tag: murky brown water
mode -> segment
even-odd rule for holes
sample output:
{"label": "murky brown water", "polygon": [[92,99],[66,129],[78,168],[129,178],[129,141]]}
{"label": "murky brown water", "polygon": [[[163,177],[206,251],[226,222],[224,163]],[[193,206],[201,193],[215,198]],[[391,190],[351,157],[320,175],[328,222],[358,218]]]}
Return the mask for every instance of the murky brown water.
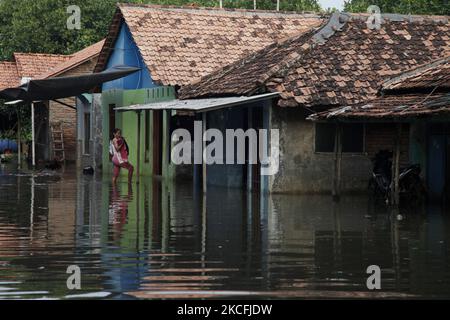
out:
{"label": "murky brown water", "polygon": [[[375,208],[366,197],[345,197],[336,206],[329,196],[300,196],[276,195],[256,200],[237,190],[210,189],[207,197],[194,193],[189,185],[169,185],[145,179],[131,190],[124,183],[113,189],[109,181],[89,176],[77,176],[72,169],[60,174],[18,174],[1,166],[0,173],[0,298],[69,298],[81,295],[85,297],[130,298],[209,297],[218,298],[337,298],[450,297],[450,215],[437,207],[418,208],[415,212],[403,212],[401,220],[393,213],[382,207]],[[374,292],[366,288],[366,267],[373,264],[381,266],[381,290]],[[69,290],[66,285],[68,265],[78,265],[81,269],[81,290]]]}

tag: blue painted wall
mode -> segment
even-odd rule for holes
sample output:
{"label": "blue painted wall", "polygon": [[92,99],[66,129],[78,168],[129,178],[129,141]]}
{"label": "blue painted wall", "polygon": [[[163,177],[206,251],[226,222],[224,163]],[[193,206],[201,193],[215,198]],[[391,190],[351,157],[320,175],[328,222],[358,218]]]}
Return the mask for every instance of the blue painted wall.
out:
{"label": "blue painted wall", "polygon": [[157,86],[151,78],[150,74],[134,41],[127,25],[123,23],[116,41],[113,51],[108,60],[107,67],[108,68],[118,65],[124,65],[138,67],[142,69],[142,70],[123,78],[108,82],[103,84],[103,91],[114,89],[120,89],[127,90],[152,88]]}

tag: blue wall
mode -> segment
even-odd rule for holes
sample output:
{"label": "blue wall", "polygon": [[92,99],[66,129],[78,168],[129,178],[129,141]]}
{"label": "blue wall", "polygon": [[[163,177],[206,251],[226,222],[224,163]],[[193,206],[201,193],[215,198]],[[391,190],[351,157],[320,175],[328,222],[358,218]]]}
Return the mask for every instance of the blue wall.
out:
{"label": "blue wall", "polygon": [[108,60],[107,67],[108,68],[118,65],[124,65],[142,68],[142,70],[123,78],[108,82],[103,84],[103,91],[114,89],[119,89],[130,90],[137,89],[152,88],[157,86],[152,80],[149,72],[135,43],[129,30],[128,26],[124,23],[121,27],[120,31],[115,44],[114,49]]}

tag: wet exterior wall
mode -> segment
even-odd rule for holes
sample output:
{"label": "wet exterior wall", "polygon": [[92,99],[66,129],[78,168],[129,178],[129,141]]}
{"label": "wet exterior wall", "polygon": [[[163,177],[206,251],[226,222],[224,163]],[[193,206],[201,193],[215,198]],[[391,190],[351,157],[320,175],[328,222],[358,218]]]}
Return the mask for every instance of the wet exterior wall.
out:
{"label": "wet exterior wall", "polygon": [[[166,101],[174,99],[175,95],[173,87],[162,86],[148,89],[128,90],[113,89],[102,92],[102,131],[103,150],[102,154],[103,172],[110,175],[112,171],[112,164],[109,158],[109,145],[111,132],[113,128],[109,122],[109,118],[110,110],[114,108],[138,104],[144,104],[159,101]],[[136,168],[138,153],[137,142],[138,114],[134,111],[120,112],[116,111],[112,111],[115,115],[115,127],[122,129],[122,134],[125,138],[129,146],[130,151],[129,160]],[[150,155],[147,162],[145,156],[145,112],[144,110],[140,112],[141,131],[140,136],[141,145],[140,150],[140,174],[146,176],[151,176],[153,173],[153,124],[153,111],[150,111],[149,128],[147,129],[149,142],[149,151]],[[162,141],[163,155],[163,162],[162,164],[163,176],[171,176],[173,168],[168,163],[168,155],[170,143],[169,128],[169,117],[164,110],[162,119],[163,133]],[[121,170],[122,174],[126,174],[126,170]]]}
{"label": "wet exterior wall", "polygon": [[[280,166],[279,171],[276,175],[269,177],[269,190],[274,193],[330,193],[332,188],[334,169],[334,153],[315,152],[315,123],[304,119],[306,115],[302,108],[283,108],[275,106],[271,110],[271,127],[280,129]],[[342,153],[341,192],[366,192],[372,169],[371,157],[381,149],[392,149],[394,145],[396,130],[395,124],[376,123],[365,125],[365,145],[363,153]],[[409,163],[409,126],[405,125],[402,132],[401,165]]]}
{"label": "wet exterior wall", "polygon": [[[101,170],[102,166],[103,140],[102,119],[103,121],[102,111],[101,94],[93,94],[91,103],[86,105],[77,98],[77,167],[82,168],[90,166],[94,168],[95,172]],[[90,115],[90,131],[91,135],[89,143],[89,151],[87,154],[84,149],[85,139],[84,133],[85,127],[84,115],[87,111]]]}

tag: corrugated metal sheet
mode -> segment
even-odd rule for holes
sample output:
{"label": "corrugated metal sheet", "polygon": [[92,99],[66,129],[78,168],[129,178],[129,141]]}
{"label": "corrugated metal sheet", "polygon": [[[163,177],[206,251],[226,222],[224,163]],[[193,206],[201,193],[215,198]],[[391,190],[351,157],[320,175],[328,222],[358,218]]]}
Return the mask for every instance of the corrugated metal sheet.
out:
{"label": "corrugated metal sheet", "polygon": [[181,100],[175,100],[155,103],[135,105],[115,108],[115,110],[124,112],[125,111],[152,110],[172,110],[194,112],[204,112],[222,108],[230,107],[263,100],[274,98],[280,94],[278,93],[267,93],[248,97],[247,96],[203,99]]}

